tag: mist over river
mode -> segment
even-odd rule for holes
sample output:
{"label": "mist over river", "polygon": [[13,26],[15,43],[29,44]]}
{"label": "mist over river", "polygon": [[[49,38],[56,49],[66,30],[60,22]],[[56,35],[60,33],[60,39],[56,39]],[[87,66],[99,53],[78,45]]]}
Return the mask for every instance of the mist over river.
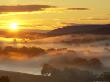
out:
{"label": "mist over river", "polygon": [[[72,44],[66,43],[45,43],[31,42],[19,42],[19,39],[17,40],[18,42],[14,42],[13,39],[7,38],[9,39],[5,38],[2,40],[8,40],[3,42],[3,41],[0,42],[1,46],[3,49],[8,46],[17,47],[18,49],[24,47],[31,48],[29,47],[34,47],[43,49],[46,53],[42,55],[36,56],[36,53],[34,56],[30,57],[28,57],[29,55],[18,53],[14,53],[7,56],[6,54],[5,56],[1,54],[0,57],[0,70],[3,70],[12,71],[26,73],[38,75],[41,74],[40,72],[42,68],[43,64],[47,63],[51,61],[55,61],[55,63],[57,62],[59,63],[58,67],[59,66],[62,59],[63,58],[69,58],[82,57],[88,59],[92,58],[96,58],[100,59],[104,66],[109,68],[110,66],[110,44],[110,40],[94,41],[96,42],[86,43],[70,43]],[[63,64],[62,65],[63,67]]]}

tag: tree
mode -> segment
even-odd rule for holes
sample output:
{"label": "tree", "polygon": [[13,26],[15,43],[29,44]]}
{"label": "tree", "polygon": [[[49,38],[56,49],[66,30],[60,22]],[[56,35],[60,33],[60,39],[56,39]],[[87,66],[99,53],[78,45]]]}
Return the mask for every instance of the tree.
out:
{"label": "tree", "polygon": [[50,76],[55,77],[60,75],[61,73],[62,72],[58,69],[57,69],[51,65],[47,64],[44,64],[42,70],[41,69],[41,74],[44,76]]}
{"label": "tree", "polygon": [[44,64],[42,70],[41,69],[41,74],[44,76],[48,76],[50,74],[49,69],[50,65],[48,64]]}
{"label": "tree", "polygon": [[102,63],[99,59],[95,58],[92,59],[88,61],[88,65],[89,67],[97,69],[98,68],[102,68],[103,64]]}
{"label": "tree", "polygon": [[110,72],[105,72],[101,74],[98,79],[100,81],[106,81],[110,82]]}

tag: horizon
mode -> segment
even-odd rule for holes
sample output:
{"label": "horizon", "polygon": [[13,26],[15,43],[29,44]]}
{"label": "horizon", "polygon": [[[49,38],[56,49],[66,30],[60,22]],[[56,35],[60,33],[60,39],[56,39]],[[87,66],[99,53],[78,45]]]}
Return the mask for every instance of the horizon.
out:
{"label": "horizon", "polygon": [[[62,82],[95,82],[99,81],[99,73],[106,72],[106,71],[110,73],[110,0],[1,0],[0,3],[0,59],[0,82],[3,80],[2,73],[7,76],[9,74],[11,81],[9,82],[25,82],[23,81],[30,82]],[[19,72],[34,75],[36,75],[36,77],[24,75],[19,75]],[[9,73],[4,71],[11,71]],[[13,74],[18,74],[18,76],[16,75]],[[12,80],[11,78],[12,75]],[[110,78],[109,81],[110,82]]]}

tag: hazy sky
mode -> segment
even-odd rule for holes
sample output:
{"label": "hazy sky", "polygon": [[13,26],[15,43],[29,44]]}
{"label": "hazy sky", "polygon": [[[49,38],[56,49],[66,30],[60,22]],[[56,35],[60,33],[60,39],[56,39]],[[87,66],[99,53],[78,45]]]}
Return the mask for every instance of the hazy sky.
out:
{"label": "hazy sky", "polygon": [[[53,29],[64,26],[72,24],[105,24],[109,24],[110,22],[110,0],[1,0],[0,3],[0,19],[3,19],[0,22],[0,28],[5,28],[9,27],[11,23],[17,23],[19,26],[19,28],[31,28],[47,30]],[[39,6],[35,6],[34,10],[33,11],[33,7],[25,7],[25,9],[18,10],[20,9],[16,8],[20,6],[21,5],[25,5],[23,6],[30,5],[47,5],[50,7],[45,7],[41,6],[39,9]],[[6,5],[11,5],[9,6],[15,5],[14,7],[14,11],[12,8],[8,8]],[[26,10],[26,8],[28,8],[31,10]],[[6,7],[2,7],[4,4],[5,6]],[[17,7],[15,6],[18,5]],[[53,7],[54,6],[56,7]],[[4,10],[5,9],[7,10]]]}

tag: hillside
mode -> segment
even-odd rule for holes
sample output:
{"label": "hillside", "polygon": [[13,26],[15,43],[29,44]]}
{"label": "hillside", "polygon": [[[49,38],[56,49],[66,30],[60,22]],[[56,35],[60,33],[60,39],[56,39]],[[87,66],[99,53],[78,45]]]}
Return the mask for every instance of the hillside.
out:
{"label": "hillside", "polygon": [[76,25],[68,26],[61,28],[56,29],[47,33],[50,35],[61,35],[74,33],[75,34],[110,34],[110,25],[109,24],[107,25]]}
{"label": "hillside", "polygon": [[4,71],[0,70],[0,77],[3,76],[8,76],[10,80],[10,82],[43,82],[47,80],[48,79],[50,79],[48,77],[44,77],[39,75],[34,75],[22,73],[14,72],[8,71]]}

